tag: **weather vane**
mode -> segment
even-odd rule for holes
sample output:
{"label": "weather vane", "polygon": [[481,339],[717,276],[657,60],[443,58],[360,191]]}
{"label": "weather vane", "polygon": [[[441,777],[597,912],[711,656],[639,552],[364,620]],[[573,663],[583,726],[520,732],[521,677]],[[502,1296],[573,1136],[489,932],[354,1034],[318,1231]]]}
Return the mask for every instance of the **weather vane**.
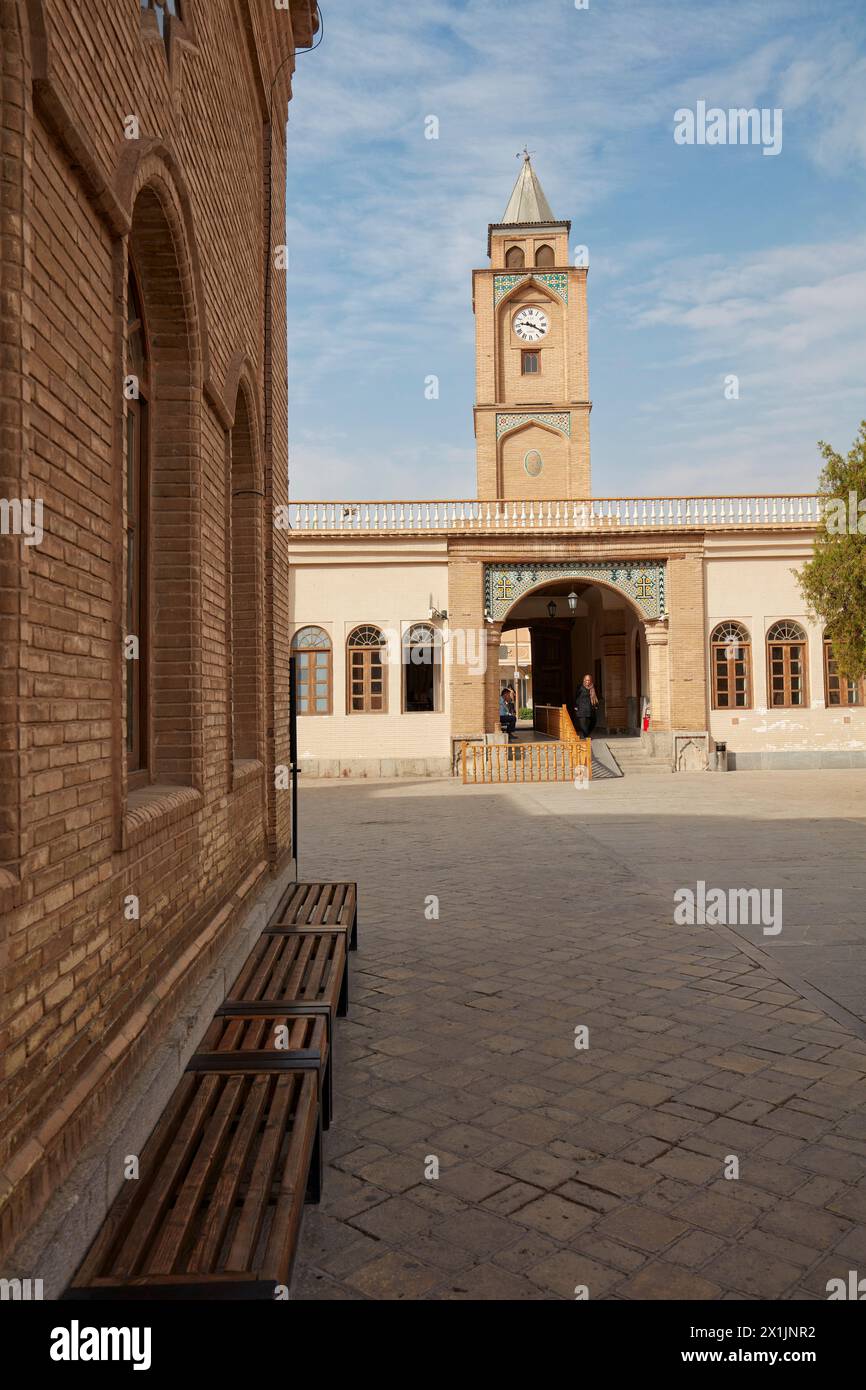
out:
{"label": "weather vane", "polygon": [[522,156],[525,162],[530,161],[531,153],[534,154],[535,152],[529,152],[525,145],[524,148],[521,152],[517,153],[515,157],[519,158]]}

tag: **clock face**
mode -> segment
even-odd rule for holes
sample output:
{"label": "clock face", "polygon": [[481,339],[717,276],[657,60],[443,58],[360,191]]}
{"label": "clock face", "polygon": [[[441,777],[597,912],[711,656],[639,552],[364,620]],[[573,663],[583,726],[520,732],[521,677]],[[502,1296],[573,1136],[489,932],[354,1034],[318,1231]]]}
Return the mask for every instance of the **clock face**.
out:
{"label": "clock face", "polygon": [[513,328],[516,335],[522,340],[528,342],[536,342],[545,336],[548,331],[549,325],[548,317],[541,309],[533,307],[525,307],[518,311],[513,320]]}

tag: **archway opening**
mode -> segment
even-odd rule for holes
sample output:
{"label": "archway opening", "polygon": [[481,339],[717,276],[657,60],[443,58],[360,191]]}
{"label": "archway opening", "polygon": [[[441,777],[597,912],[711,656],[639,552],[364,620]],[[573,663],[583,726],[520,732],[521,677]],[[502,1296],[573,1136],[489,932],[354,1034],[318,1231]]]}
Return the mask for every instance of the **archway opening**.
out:
{"label": "archway opening", "polygon": [[636,736],[639,732],[648,675],[643,627],[640,615],[626,597],[608,585],[576,578],[557,579],[520,599],[503,620],[498,677],[500,691],[507,683],[527,697],[523,707],[532,712],[519,726],[530,738],[546,723],[540,709],[565,705],[572,714],[577,689],[586,673],[591,675],[599,700],[596,733],[608,736]]}

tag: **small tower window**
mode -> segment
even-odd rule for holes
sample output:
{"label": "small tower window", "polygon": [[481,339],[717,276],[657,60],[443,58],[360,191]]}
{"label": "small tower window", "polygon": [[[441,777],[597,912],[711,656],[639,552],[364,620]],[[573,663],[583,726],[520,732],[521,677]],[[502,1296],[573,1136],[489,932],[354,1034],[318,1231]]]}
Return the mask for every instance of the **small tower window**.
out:
{"label": "small tower window", "polygon": [[554,250],[549,244],[545,244],[538,247],[535,254],[535,263],[536,267],[552,267],[555,263]]}
{"label": "small tower window", "polygon": [[525,256],[523,248],[519,246],[511,246],[506,253],[505,263],[507,268],[512,269],[524,268],[525,262]]}
{"label": "small tower window", "polygon": [[533,350],[524,350],[522,353],[522,375],[531,375],[540,373],[540,352]]}
{"label": "small tower window", "polygon": [[167,42],[167,27],[171,19],[182,19],[180,0],[140,0],[142,10],[151,10],[155,11],[157,27],[161,37]]}

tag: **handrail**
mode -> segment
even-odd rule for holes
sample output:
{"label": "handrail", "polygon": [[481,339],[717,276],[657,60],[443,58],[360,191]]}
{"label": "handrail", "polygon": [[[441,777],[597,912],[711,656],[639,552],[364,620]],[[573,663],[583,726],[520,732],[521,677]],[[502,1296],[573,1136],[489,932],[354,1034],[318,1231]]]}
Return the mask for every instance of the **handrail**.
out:
{"label": "handrail", "polygon": [[821,522],[826,500],[817,494],[782,494],[723,494],[696,496],[579,498],[563,499],[395,499],[384,501],[293,501],[279,509],[274,523],[280,528],[302,533],[401,533],[442,534],[471,531],[563,531],[612,529],[651,530],[705,530],[795,527],[814,528]]}

